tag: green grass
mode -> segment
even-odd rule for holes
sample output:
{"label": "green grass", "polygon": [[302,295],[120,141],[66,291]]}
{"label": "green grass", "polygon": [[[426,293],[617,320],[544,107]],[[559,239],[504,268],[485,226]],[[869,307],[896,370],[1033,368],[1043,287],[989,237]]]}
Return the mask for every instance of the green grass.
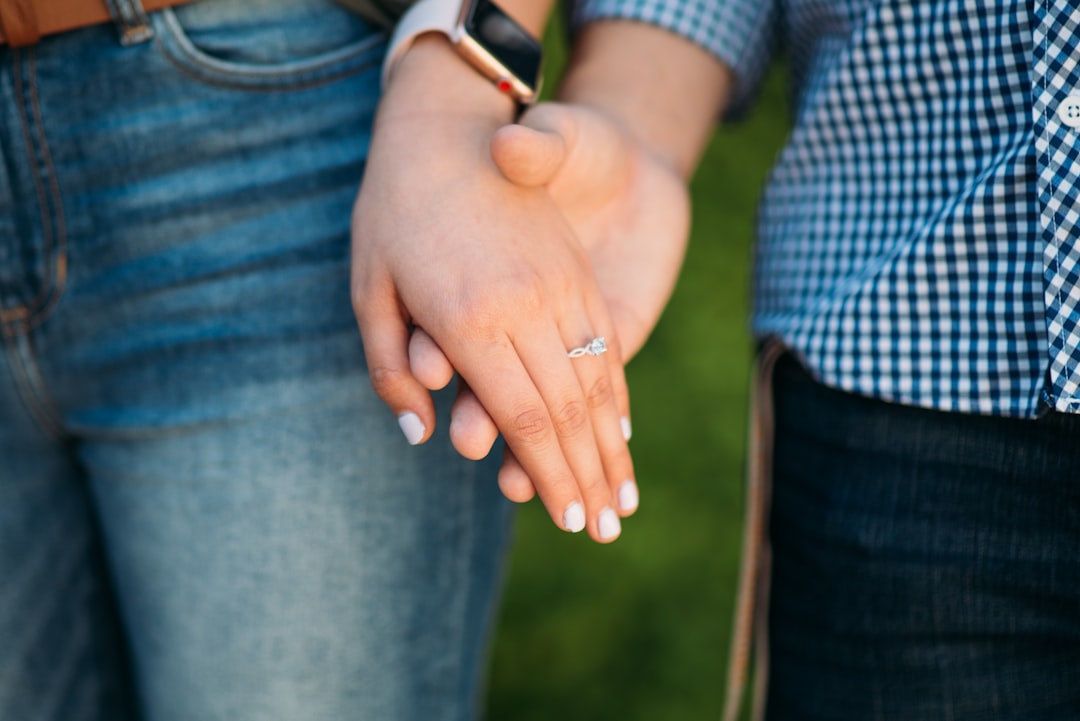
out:
{"label": "green grass", "polygon": [[487,714],[494,721],[676,721],[719,718],[740,541],[748,376],[752,345],[747,331],[749,266],[754,206],[766,172],[786,130],[787,116],[780,77],[773,75],[749,121],[718,131],[693,182],[694,219],[690,251],[672,302],[649,342],[628,368],[634,423],[633,451],[641,492],[641,510],[624,524],[623,536],[609,547],[557,531],[536,501],[520,509],[518,536],[493,655]]}

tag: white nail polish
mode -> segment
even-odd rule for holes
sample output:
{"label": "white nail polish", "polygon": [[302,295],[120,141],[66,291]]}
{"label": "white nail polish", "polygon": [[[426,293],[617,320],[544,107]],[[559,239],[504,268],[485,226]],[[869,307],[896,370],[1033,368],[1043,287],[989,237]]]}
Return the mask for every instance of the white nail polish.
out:
{"label": "white nail polish", "polygon": [[635,511],[638,506],[639,502],[639,496],[637,486],[633,481],[627,480],[619,487],[618,494],[618,498],[620,509],[627,512]]}
{"label": "white nail polish", "polygon": [[619,518],[613,509],[606,507],[599,513],[599,533],[601,538],[605,540],[612,538],[619,535],[621,528]]}
{"label": "white nail polish", "polygon": [[564,528],[568,531],[575,533],[579,532],[584,529],[586,523],[584,510],[580,503],[575,501],[569,505],[564,513]]}
{"label": "white nail polish", "polygon": [[632,431],[630,419],[623,415],[620,419],[620,423],[623,435],[625,440],[629,441],[632,435]]}
{"label": "white nail polish", "polygon": [[398,423],[407,440],[410,445],[418,445],[423,438],[425,431],[425,427],[418,415],[412,412],[405,412],[398,416]]}

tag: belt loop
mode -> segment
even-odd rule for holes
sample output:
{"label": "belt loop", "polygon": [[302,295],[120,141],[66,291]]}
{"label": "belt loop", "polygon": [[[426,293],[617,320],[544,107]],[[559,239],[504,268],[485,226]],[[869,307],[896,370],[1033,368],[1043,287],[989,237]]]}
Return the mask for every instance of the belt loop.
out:
{"label": "belt loop", "polygon": [[35,12],[33,0],[0,0],[0,31],[2,31],[3,37],[11,47],[17,47],[34,44],[40,39],[38,20]]}
{"label": "belt loop", "polygon": [[121,46],[129,46],[145,42],[153,38],[154,34],[148,17],[143,8],[141,0],[105,0],[111,15],[119,30]]}

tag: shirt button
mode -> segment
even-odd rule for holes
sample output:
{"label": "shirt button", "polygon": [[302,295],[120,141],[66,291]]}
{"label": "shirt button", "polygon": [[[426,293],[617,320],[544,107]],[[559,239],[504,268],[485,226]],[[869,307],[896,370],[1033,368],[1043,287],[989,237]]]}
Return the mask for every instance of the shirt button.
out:
{"label": "shirt button", "polygon": [[1076,128],[1080,127],[1080,95],[1071,95],[1064,100],[1059,107],[1058,112],[1059,118],[1063,124],[1071,128]]}

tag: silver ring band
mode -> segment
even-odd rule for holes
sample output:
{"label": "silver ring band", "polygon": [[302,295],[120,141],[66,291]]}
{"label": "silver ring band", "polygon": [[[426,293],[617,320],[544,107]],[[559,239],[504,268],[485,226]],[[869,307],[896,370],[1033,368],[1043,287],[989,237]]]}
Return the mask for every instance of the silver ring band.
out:
{"label": "silver ring band", "polygon": [[578,358],[586,355],[599,356],[607,351],[606,340],[602,336],[591,339],[586,345],[568,350],[568,356],[571,358]]}

